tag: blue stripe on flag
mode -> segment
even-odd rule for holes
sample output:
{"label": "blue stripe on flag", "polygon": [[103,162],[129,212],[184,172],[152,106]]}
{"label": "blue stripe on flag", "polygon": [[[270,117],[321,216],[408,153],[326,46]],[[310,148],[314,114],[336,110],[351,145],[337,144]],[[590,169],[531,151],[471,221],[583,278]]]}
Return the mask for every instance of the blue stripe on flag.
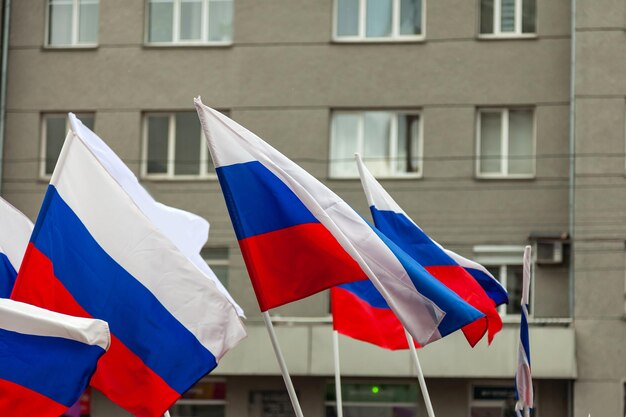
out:
{"label": "blue stripe on flag", "polygon": [[384,308],[388,309],[390,308],[384,298],[369,279],[366,280],[358,281],[338,286],[353,294],[371,306],[377,308]]}
{"label": "blue stripe on flag", "polygon": [[520,340],[524,349],[526,358],[530,366],[530,354],[529,335],[528,320],[527,315],[528,309],[528,305],[526,304],[523,310],[521,315],[520,332]]}
{"label": "blue stripe on flag", "polygon": [[468,273],[475,279],[491,299],[495,302],[496,306],[504,304],[508,304],[509,301],[507,291],[500,285],[491,277],[480,270],[472,268],[465,268]]}
{"label": "blue stripe on flag", "polygon": [[253,236],[302,224],[319,222],[289,188],[269,170],[257,161],[218,167],[216,170],[234,228],[238,240]]}
{"label": "blue stripe on flag", "polygon": [[20,385],[39,393],[69,408],[86,387],[92,375],[95,371],[98,358],[105,352],[102,348],[63,338],[40,336],[19,333],[0,328],[0,378]]}
{"label": "blue stripe on flag", "polygon": [[33,236],[34,245],[53,262],[55,275],[76,300],[91,316],[108,322],[112,333],[172,388],[182,394],[189,386],[189,381],[196,381],[217,365],[214,355],[205,348],[190,331],[186,328],[163,306],[154,295],[113,259],[108,254],[94,239],[81,221],[61,197],[54,186],[50,185],[46,194],[42,210],[46,210],[45,215],[39,215]]}
{"label": "blue stripe on flag", "polygon": [[403,214],[385,210],[378,210],[375,206],[371,206],[370,209],[374,222],[379,230],[383,231],[386,236],[393,241],[403,250],[414,259],[423,266],[457,266],[458,264],[438,246],[430,239],[431,238],[412,222]]}
{"label": "blue stripe on flag", "polygon": [[17,273],[6,255],[0,252],[0,298],[9,298],[11,294],[15,281]]}
{"label": "blue stripe on flag", "polygon": [[374,227],[372,228],[378,236],[390,249],[394,254],[408,274],[413,284],[418,292],[433,302],[442,310],[446,313],[438,328],[439,333],[443,337],[484,316],[485,315],[467,303],[451,290],[425,270],[424,267],[417,262],[386,236]]}

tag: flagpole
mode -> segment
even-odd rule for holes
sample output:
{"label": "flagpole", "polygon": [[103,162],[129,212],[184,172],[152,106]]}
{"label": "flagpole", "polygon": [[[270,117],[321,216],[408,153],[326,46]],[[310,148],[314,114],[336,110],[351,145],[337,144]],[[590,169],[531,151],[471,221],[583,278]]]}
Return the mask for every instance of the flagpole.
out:
{"label": "flagpole", "polygon": [[406,329],[404,329],[413,360],[416,370],[418,379],[423,396],[428,415],[430,417],[435,417],[434,411],[432,405],[426,384],[417,353],[412,336],[410,334]]}
{"label": "flagpole", "polygon": [[268,312],[264,311],[262,315],[271,340],[272,344],[283,378],[292,404],[296,417],[303,417],[303,415],[297,396],[288,371],[287,366],[281,351],[274,329],[271,319]]}
{"label": "flagpole", "polygon": [[337,417],[343,417],[342,393],[341,390],[340,364],[339,359],[339,347],[338,332],[335,330],[333,330],[333,343],[334,359],[335,381],[336,401]]}

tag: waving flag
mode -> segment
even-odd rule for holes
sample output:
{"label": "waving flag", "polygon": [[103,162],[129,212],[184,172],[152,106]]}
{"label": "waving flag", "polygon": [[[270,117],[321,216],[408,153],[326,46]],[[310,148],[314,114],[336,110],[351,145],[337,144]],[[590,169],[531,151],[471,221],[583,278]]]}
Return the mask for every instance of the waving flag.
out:
{"label": "waving flag", "polygon": [[515,382],[517,401],[515,408],[517,416],[529,415],[530,410],[534,407],[532,378],[531,374],[530,355],[528,320],[528,307],[530,280],[531,274],[530,270],[531,266],[531,247],[527,245],[524,252],[523,265],[523,278],[521,304],[522,310],[520,328],[520,337],[518,353],[518,364],[516,373]]}
{"label": "waving flag", "polygon": [[108,322],[112,333],[112,346],[101,360],[91,384],[120,406],[139,417],[160,417],[185,391],[216,366],[219,359],[245,336],[245,331],[234,307],[217,288],[142,212],[127,193],[74,132],[69,132],[49,186],[11,298],[75,316],[100,318]]}
{"label": "waving flag", "polygon": [[431,276],[396,245],[363,220],[354,210],[316,179],[254,134],[218,112],[205,106],[196,98],[196,105],[239,244],[262,311],[303,298],[321,290],[343,283],[370,278],[412,336],[422,344],[426,344],[479,318],[482,314],[467,304]]}
{"label": "waving flag", "polygon": [[362,183],[376,227],[405,251],[409,255],[425,268],[432,275],[470,304],[485,314],[485,317],[463,327],[464,334],[471,346],[475,346],[488,330],[488,338],[490,343],[494,336],[502,327],[502,322],[493,302],[473,277],[415,224],[376,180],[364,164],[360,157],[357,157],[357,163]]}
{"label": "waving flag", "polygon": [[0,197],[0,298],[8,298],[10,295],[28,243],[33,229],[33,224],[27,217],[5,200]]}
{"label": "waving flag", "polygon": [[69,119],[72,130],[79,136],[111,176],[117,181],[147,218],[183,253],[211,280],[236,309],[240,316],[244,316],[244,312],[231,296],[201,256],[200,252],[208,237],[209,225],[206,220],[192,213],[168,206],[155,201],[140,183],[136,177],[121,159],[110,149],[106,143],[80,121],[72,112],[68,114]]}
{"label": "waving flag", "polygon": [[72,317],[42,309],[37,307],[7,299],[0,299],[0,416],[21,416],[58,417],[78,400],[95,370],[98,359],[104,354],[110,343],[110,337],[107,323],[100,320]]}

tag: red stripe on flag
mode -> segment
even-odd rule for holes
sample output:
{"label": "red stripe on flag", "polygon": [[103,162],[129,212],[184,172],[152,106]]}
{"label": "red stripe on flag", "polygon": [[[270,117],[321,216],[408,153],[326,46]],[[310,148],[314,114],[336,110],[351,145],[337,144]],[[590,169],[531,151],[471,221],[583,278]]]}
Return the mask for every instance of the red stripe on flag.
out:
{"label": "red stripe on flag", "polygon": [[469,344],[474,347],[488,330],[488,340],[490,344],[493,339],[494,335],[502,329],[502,321],[493,301],[485,292],[475,279],[461,266],[426,266],[427,271],[471,305],[486,315],[485,316],[463,327],[462,330]]}
{"label": "red stripe on flag", "polygon": [[[96,372],[90,384],[102,392],[114,402],[139,417],[159,417],[181,396],[168,385],[116,337],[112,333],[110,349],[100,358]],[[51,310],[75,316],[92,318],[88,312],[84,310],[56,277],[50,260],[30,242],[12,294],[12,299],[39,306]]]}
{"label": "red stripe on flag", "polygon": [[[349,291],[342,288],[331,288],[331,301],[333,320],[333,329],[344,335],[359,340],[371,343],[390,350],[408,349],[409,347],[403,326],[391,309],[373,307]],[[419,348],[419,343],[414,345]]]}
{"label": "red stripe on flag", "polygon": [[365,279],[366,276],[356,262],[351,258],[327,229],[319,223],[307,223],[239,240],[242,253],[262,312],[263,311],[304,298],[323,290],[341,284]]}
{"label": "red stripe on flag", "polygon": [[49,417],[58,417],[69,408],[37,392],[18,384],[6,380],[0,379],[0,416],[26,416]]}

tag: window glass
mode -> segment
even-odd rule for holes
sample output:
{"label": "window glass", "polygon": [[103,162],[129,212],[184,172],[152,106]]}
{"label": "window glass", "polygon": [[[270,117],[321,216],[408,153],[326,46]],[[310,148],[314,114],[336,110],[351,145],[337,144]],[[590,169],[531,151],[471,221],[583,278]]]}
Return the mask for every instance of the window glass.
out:
{"label": "window glass", "polygon": [[[416,384],[388,383],[374,383],[344,383],[341,388],[344,403],[343,414],[347,417],[417,417],[418,390]],[[326,417],[336,417],[336,400],[334,384],[326,384]]]}
{"label": "window glass", "polygon": [[233,2],[230,0],[211,0],[209,3],[209,41],[223,42],[230,41],[232,37],[233,7]]}
{"label": "window glass", "polygon": [[73,4],[72,0],[50,0],[49,19],[49,44],[54,45],[71,45],[72,41],[73,13]]}
{"label": "window glass", "polygon": [[500,30],[504,33],[509,32],[515,32],[515,0],[501,0]]}
{"label": "window glass", "polygon": [[172,0],[151,0],[149,3],[149,42],[172,42],[173,38],[173,18],[174,8]]}
{"label": "window glass", "polygon": [[[470,417],[516,417],[515,408],[515,389],[513,385],[482,385],[472,387],[472,395],[470,407]],[[531,417],[535,414],[531,412]]]}
{"label": "window glass", "polygon": [[536,33],[536,0],[524,0],[522,3],[522,33]]}
{"label": "window glass", "polygon": [[410,35],[421,34],[422,30],[421,29],[422,13],[421,0],[400,0],[400,34],[405,35]]}
{"label": "window glass", "polygon": [[[506,288],[509,298],[509,302],[506,306],[506,314],[521,314],[521,299],[522,293],[523,271],[522,265],[506,265]],[[529,312],[530,314],[530,307]]]}
{"label": "window glass", "polygon": [[364,115],[364,137],[363,158],[373,175],[384,176],[390,174],[390,158],[389,151],[390,129],[391,114],[386,112],[366,112]]}
{"label": "window glass", "polygon": [[480,33],[494,33],[494,0],[481,0],[480,19]]}
{"label": "window glass", "polygon": [[337,36],[357,36],[359,33],[359,0],[337,0]]}
{"label": "window glass", "polygon": [[509,172],[513,174],[523,174],[532,173],[533,169],[533,125],[533,115],[531,110],[509,110],[509,160],[508,162]]}
{"label": "window glass", "polygon": [[344,114],[336,114],[333,119],[331,153],[331,176],[339,177],[346,176],[353,176],[357,175],[357,169],[354,160],[354,154],[358,149],[359,122],[360,118],[358,114],[348,113]]}
{"label": "window glass", "polygon": [[481,112],[480,117],[480,169],[481,173],[496,173],[501,172],[501,164],[502,142],[501,138],[502,132],[501,112]]}
{"label": "window glass", "polygon": [[194,41],[201,40],[202,2],[201,0],[182,0],[180,8],[180,40]]}
{"label": "window glass", "polygon": [[[44,143],[43,168],[42,172],[43,176],[50,176],[53,172],[69,129],[69,122],[66,113],[60,113],[58,114],[47,114],[43,115],[43,119],[45,136],[43,139]],[[82,121],[84,125],[93,131],[94,127],[94,118],[93,114],[77,114],[76,116]]]}
{"label": "window glass", "polygon": [[180,112],[175,115],[176,128],[175,135],[175,154],[174,175],[200,175],[200,158],[201,146],[207,146],[201,142],[201,126],[198,118],[196,112]]}
{"label": "window glass", "polygon": [[354,159],[354,154],[359,153],[363,158],[365,164],[375,176],[386,177],[403,176],[407,174],[421,174],[420,135],[420,115],[415,113],[372,111],[358,112],[334,112],[331,133],[330,176],[335,177],[341,177],[358,178],[358,172]]}
{"label": "window glass", "polygon": [[152,174],[163,173],[167,173],[168,167],[168,148],[169,126],[169,116],[165,115],[149,115],[147,124],[148,132],[147,157],[147,173]]}
{"label": "window glass", "polygon": [[392,9],[392,0],[367,0],[366,13],[366,37],[387,37],[391,35]]}
{"label": "window glass", "polygon": [[79,9],[79,30],[78,37],[79,43],[97,43],[99,15],[99,5],[97,0],[80,0]]}

